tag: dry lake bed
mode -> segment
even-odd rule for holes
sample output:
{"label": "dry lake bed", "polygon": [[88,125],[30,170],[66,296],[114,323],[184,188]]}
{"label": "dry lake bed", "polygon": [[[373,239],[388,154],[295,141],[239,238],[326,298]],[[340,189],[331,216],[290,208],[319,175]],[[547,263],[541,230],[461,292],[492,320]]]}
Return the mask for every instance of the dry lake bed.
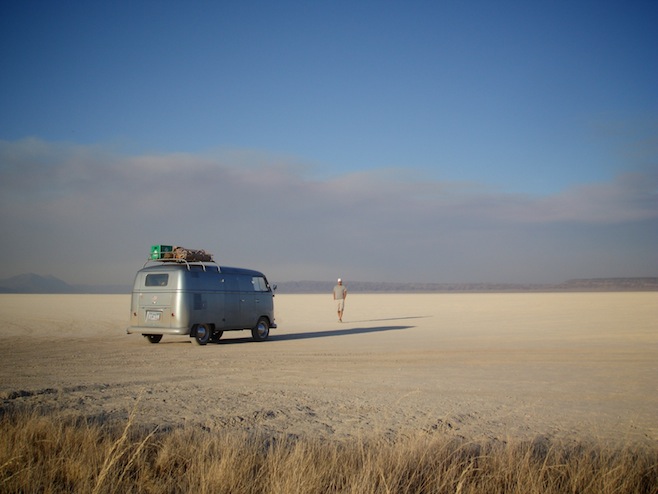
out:
{"label": "dry lake bed", "polygon": [[630,293],[407,294],[349,294],[343,323],[338,323],[331,295],[277,295],[274,301],[278,327],[266,342],[252,342],[249,331],[226,333],[219,343],[199,347],[186,337],[166,337],[156,345],[137,335],[126,335],[131,301],[129,295],[0,295],[0,397],[3,409],[31,408],[57,415],[76,415],[101,420],[125,420],[133,410],[139,423],[164,427],[186,425],[217,429],[255,430],[267,433],[340,439],[380,435],[444,434],[473,440],[545,437],[656,442],[658,435],[658,292]]}

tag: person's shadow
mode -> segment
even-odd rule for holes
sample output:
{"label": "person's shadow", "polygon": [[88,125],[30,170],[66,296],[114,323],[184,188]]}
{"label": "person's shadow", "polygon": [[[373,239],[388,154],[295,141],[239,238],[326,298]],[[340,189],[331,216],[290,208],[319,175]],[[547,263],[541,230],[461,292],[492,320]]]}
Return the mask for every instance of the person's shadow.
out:
{"label": "person's shadow", "polygon": [[404,320],[413,319],[428,318],[432,316],[407,316],[405,317],[399,317],[383,318],[377,319],[361,320],[357,320],[343,321],[346,322],[352,323],[373,322],[389,321],[398,320]]}

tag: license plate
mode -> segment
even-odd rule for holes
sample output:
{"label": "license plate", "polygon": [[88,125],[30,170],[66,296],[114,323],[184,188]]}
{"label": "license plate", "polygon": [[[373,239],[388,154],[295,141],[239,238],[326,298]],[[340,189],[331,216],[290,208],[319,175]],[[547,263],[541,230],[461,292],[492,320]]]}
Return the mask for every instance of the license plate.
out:
{"label": "license plate", "polygon": [[161,317],[161,311],[147,311],[146,314],[146,320],[149,321],[160,321]]}

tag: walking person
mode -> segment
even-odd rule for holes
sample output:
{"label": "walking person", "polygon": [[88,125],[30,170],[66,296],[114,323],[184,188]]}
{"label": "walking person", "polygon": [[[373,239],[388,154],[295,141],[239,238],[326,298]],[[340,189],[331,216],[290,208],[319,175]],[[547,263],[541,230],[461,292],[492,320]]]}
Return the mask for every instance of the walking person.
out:
{"label": "walking person", "polygon": [[347,296],[347,289],[343,284],[341,278],[338,278],[337,283],[333,290],[333,298],[335,302],[336,300],[338,318],[341,323],[344,309],[345,300]]}

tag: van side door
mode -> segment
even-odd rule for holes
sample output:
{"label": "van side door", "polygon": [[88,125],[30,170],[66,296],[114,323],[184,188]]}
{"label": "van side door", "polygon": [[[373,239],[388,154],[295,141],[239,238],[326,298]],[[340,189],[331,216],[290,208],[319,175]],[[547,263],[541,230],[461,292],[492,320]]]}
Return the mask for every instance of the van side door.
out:
{"label": "van side door", "polygon": [[237,276],[230,274],[221,275],[221,282],[224,286],[224,312],[221,322],[223,327],[217,329],[243,329],[241,317],[241,300]]}
{"label": "van side door", "polygon": [[258,312],[256,307],[255,296],[256,295],[251,275],[242,274],[237,276],[240,293],[241,328],[253,328],[256,324],[258,320]]}

